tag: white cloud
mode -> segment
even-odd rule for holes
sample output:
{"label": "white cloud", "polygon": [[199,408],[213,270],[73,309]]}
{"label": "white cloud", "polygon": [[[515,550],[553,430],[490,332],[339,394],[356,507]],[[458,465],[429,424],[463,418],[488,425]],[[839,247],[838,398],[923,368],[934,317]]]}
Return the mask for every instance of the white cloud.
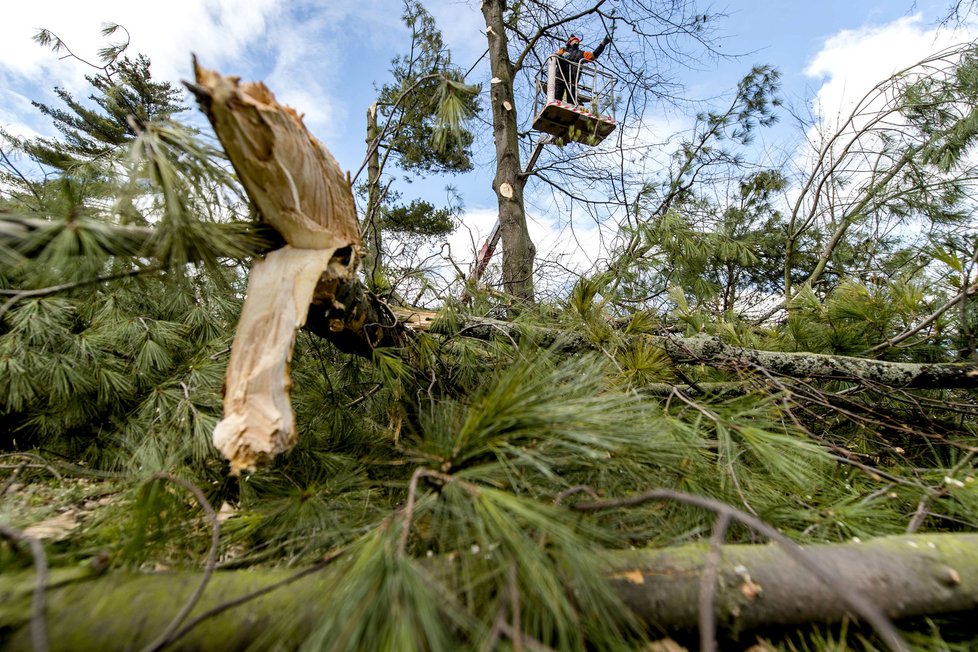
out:
{"label": "white cloud", "polygon": [[[104,38],[100,32],[106,23],[121,24],[130,35],[130,55],[145,54],[152,60],[154,79],[179,85],[180,80],[191,78],[190,54],[197,53],[206,67],[221,67],[245,57],[254,44],[262,41],[269,16],[276,12],[284,0],[170,0],[165,11],[142,4],[117,0],[101,0],[85,3],[69,3],[62,0],[34,0],[4,8],[4,19],[0,23],[0,77],[6,90],[0,102],[0,125],[30,124],[50,135],[52,128],[28,103],[11,101],[12,94],[26,95],[55,106],[60,104],[49,90],[56,85],[62,87],[82,99],[91,92],[83,77],[95,73],[91,66],[35,43],[32,39],[39,29],[48,29],[63,40],[77,57],[98,65],[98,50],[112,43],[125,42],[126,34],[121,31]],[[188,114],[186,118],[198,123],[199,116]]]}
{"label": "white cloud", "polygon": [[433,0],[424,4],[435,18],[438,26],[441,31],[446,45],[451,49],[454,63],[466,70],[478,60],[487,47],[487,42],[482,33],[485,29],[484,20],[475,3],[455,0]]}
{"label": "white cloud", "polygon": [[845,115],[873,86],[891,75],[920,61],[929,55],[952,45],[973,39],[975,34],[962,29],[938,29],[925,26],[921,14],[898,19],[888,24],[841,31],[829,38],[804,70],[805,74],[822,82],[813,100],[812,106],[816,116],[830,122],[840,115]]}
{"label": "white cloud", "polygon": [[449,236],[448,241],[450,245],[452,258],[462,269],[467,271],[470,264],[475,260],[476,254],[490,234],[497,220],[498,212],[495,207],[468,209],[460,218],[461,226]]}
{"label": "white cloud", "polygon": [[[377,47],[403,45],[401,17],[398,3],[387,0],[324,3],[312,0],[170,0],[164,9],[124,0],[96,0],[85,3],[71,3],[60,0],[34,0],[5,7],[0,25],[0,80],[9,88],[50,102],[49,89],[58,84],[79,97],[89,93],[83,76],[94,71],[80,62],[58,55],[32,41],[33,34],[44,27],[63,39],[78,57],[97,64],[97,50],[125,38],[121,31],[107,39],[100,34],[104,23],[119,23],[131,34],[131,53],[144,53],[152,59],[154,78],[176,83],[191,76],[190,55],[196,53],[202,65],[250,80],[264,79],[279,99],[305,113],[308,126],[323,139],[340,133],[349,116],[345,104],[349,73],[375,59]],[[0,124],[8,124],[20,118],[11,102],[0,103]],[[352,82],[368,89],[375,75]]]}
{"label": "white cloud", "polygon": [[[176,80],[189,74],[189,53],[197,52],[202,56],[222,61],[240,56],[247,45],[259,37],[264,29],[266,18],[282,4],[282,0],[170,0],[164,10],[124,0],[103,0],[81,3],[58,0],[33,0],[4,7],[4,19],[0,25],[0,60],[5,68],[26,77],[49,73],[58,63],[56,55],[32,42],[31,37],[41,28],[49,29],[63,39],[78,56],[95,63],[98,49],[106,45],[106,39],[99,34],[104,23],[119,23],[129,31],[135,49],[148,55],[153,60],[155,73],[163,79]],[[109,40],[120,41],[123,35],[117,34]]]}

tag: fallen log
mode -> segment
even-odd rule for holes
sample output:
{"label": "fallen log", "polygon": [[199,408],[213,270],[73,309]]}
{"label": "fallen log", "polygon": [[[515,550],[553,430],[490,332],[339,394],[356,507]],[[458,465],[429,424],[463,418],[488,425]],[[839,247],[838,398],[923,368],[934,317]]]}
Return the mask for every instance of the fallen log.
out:
{"label": "fallen log", "polygon": [[978,368],[973,364],[935,363],[906,363],[846,356],[799,352],[780,352],[749,349],[728,344],[715,337],[700,335],[686,338],[651,337],[654,344],[661,347],[676,363],[695,363],[734,370],[750,371],[762,368],[774,374],[795,378],[807,378],[858,382],[865,381],[896,388],[943,389],[978,387]]}
{"label": "fallen log", "polygon": [[[860,592],[893,619],[969,611],[978,607],[978,534],[895,535],[860,543],[804,546],[804,553],[845,581],[845,590]],[[187,572],[138,575],[120,572],[78,578],[72,570],[73,576],[59,584],[57,571],[47,592],[47,632],[52,650],[99,649],[105,651],[139,649],[157,637],[199,584],[201,574]],[[714,601],[719,628],[726,633],[744,632],[765,626],[836,622],[848,615],[836,587],[823,584],[778,545],[724,545],[718,570]],[[655,632],[678,632],[697,627],[700,583],[707,563],[708,545],[698,544],[665,549],[609,552],[609,581],[626,606]],[[294,649],[312,631],[322,610],[330,607],[331,576],[328,571],[316,573],[202,622],[167,649],[254,649],[258,642],[277,649]],[[32,573],[0,575],[0,624],[9,634],[4,642],[6,650],[31,650],[29,622],[34,581]],[[292,575],[294,571],[250,569],[215,573],[189,619],[256,589],[270,586]]]}
{"label": "fallen log", "polygon": [[[690,337],[636,334],[628,337],[642,338],[664,351],[676,364],[699,364],[727,370],[749,372],[763,370],[774,375],[800,379],[839,380],[853,382],[869,382],[895,388],[936,389],[978,389],[978,367],[971,363],[909,363],[806,352],[783,352],[744,348],[725,343],[717,337],[702,334]],[[488,340],[503,336],[514,341],[530,338],[541,346],[571,352],[589,350],[596,347],[580,333],[559,329],[541,328],[484,318],[469,318],[460,323],[459,336]],[[437,313],[404,309],[397,309],[398,316],[414,330],[428,330],[436,322]]]}

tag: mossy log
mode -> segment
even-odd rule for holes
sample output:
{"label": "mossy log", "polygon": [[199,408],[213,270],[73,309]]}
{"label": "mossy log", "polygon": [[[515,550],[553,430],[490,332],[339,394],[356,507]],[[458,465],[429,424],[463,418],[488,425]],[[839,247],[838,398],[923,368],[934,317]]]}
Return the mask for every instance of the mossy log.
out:
{"label": "mossy log", "polygon": [[[731,545],[723,547],[715,595],[717,620],[722,631],[742,632],[770,625],[790,625],[838,621],[848,615],[838,591],[859,591],[893,619],[967,611],[978,607],[978,534],[897,535],[860,543],[805,546],[803,551],[842,580],[839,586],[827,586],[799,565],[795,558],[777,545]],[[46,627],[52,650],[138,650],[158,636],[198,585],[201,574],[188,572],[139,575],[116,572],[101,576],[76,578],[58,583],[57,573],[47,594]],[[332,586],[329,571],[315,573],[201,623],[167,649],[293,649],[314,628],[319,613],[326,607]],[[658,633],[694,629],[699,617],[699,590],[709,549],[702,544],[655,550],[609,552],[609,580],[627,607]],[[29,650],[32,576],[24,573],[0,577],[0,640],[6,650]],[[249,592],[280,582],[295,571],[267,570],[220,571],[214,575],[190,618]]]}
{"label": "mossy log", "polygon": [[[805,352],[781,352],[744,348],[728,344],[716,337],[701,335],[689,337],[638,334],[630,337],[642,338],[662,350],[677,364],[700,364],[712,367],[749,373],[763,370],[773,375],[799,379],[816,379],[867,382],[897,388],[939,389],[978,388],[978,367],[972,363],[907,363],[838,355],[830,355]],[[584,351],[595,347],[581,333],[559,329],[540,328],[498,320],[471,318],[460,324],[460,336],[488,340],[502,336],[517,341],[528,338],[542,346],[568,352]],[[401,309],[397,313],[415,329],[424,330],[436,322],[436,313]]]}
{"label": "mossy log", "polygon": [[676,363],[695,363],[736,370],[751,371],[762,369],[774,374],[795,378],[831,379],[858,382],[863,381],[898,388],[942,389],[978,387],[978,368],[974,364],[934,363],[906,363],[845,356],[798,352],[778,352],[749,349],[727,344],[715,337],[701,335],[688,338],[652,337],[653,342],[664,350]]}

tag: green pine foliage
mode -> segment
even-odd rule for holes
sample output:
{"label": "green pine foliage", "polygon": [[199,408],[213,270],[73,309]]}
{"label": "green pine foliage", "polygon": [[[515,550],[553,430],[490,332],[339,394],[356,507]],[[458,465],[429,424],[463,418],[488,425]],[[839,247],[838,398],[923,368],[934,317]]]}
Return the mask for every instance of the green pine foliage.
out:
{"label": "green pine foliage", "polygon": [[[7,139],[51,174],[35,180],[5,169],[0,236],[0,445],[30,489],[4,481],[0,518],[19,527],[35,521],[37,496],[50,491],[49,503],[81,505],[83,523],[47,551],[54,566],[68,566],[104,553],[110,566],[134,569],[199,568],[208,556],[212,524],[176,477],[196,484],[220,515],[219,568],[303,567],[338,554],[325,571],[333,588],[304,650],[647,649],[648,637],[605,582],[607,551],[706,541],[717,517],[702,509],[661,501],[593,513],[574,511],[577,502],[667,488],[713,498],[760,517],[800,543],[843,542],[906,531],[971,531],[977,526],[974,391],[893,389],[855,381],[778,378],[759,369],[676,364],[651,336],[709,334],[746,348],[869,356],[906,363],[974,358],[975,304],[966,292],[957,310],[938,311],[974,282],[973,242],[952,227],[923,244],[880,238],[869,253],[856,227],[833,252],[831,272],[809,285],[804,270],[817,264],[828,229],[789,244],[788,217],[777,198],[789,182],[779,170],[751,171],[721,192],[693,184],[699,171],[721,166],[717,141],[742,142],[772,118],[777,75],[763,67],[752,72],[728,112],[705,115],[700,138],[689,143],[672,184],[643,196],[639,215],[658,197],[662,210],[626,232],[619,271],[576,280],[559,302],[529,308],[485,339],[472,338],[465,321],[501,312],[496,293],[477,293],[469,306],[446,300],[432,329],[398,349],[376,349],[370,359],[354,357],[303,331],[298,338],[290,370],[299,444],[268,468],[233,479],[209,441],[220,414],[221,386],[246,278],[243,265],[262,245],[228,167],[206,137],[166,119],[180,111],[165,85],[154,86],[146,66],[125,63],[118,50],[92,82],[98,109],[48,109],[63,137],[29,142]],[[879,649],[871,633],[844,626],[786,631],[770,644],[778,650]],[[933,135],[933,161],[966,153],[972,132],[946,114],[919,115]],[[954,649],[975,637],[935,623],[910,633],[919,649]],[[954,226],[961,196],[949,190],[932,202],[928,219]],[[782,291],[784,268],[797,286],[779,319],[753,320]],[[407,223],[448,217],[419,204],[401,215]],[[0,569],[26,568],[28,557],[0,547]],[[754,544],[758,534],[735,525],[726,541]],[[936,313],[930,325],[895,344],[895,339]],[[935,97],[938,90],[918,84],[905,91]],[[964,89],[972,64],[968,58],[956,81]],[[147,102],[134,119],[120,106]]]}
{"label": "green pine foliage", "polygon": [[[253,252],[258,241],[240,215],[248,209],[218,152],[191,129],[166,120],[186,109],[176,102],[177,91],[168,84],[152,81],[148,59],[128,60],[121,45],[104,53],[99,73],[90,77],[92,108],[86,108],[64,92],[58,93],[66,108],[38,107],[62,134],[60,138],[6,139],[25,158],[50,171],[45,178],[32,179],[16,170],[4,170],[6,193],[0,216],[6,226],[2,240],[0,354],[4,446],[41,448],[108,469],[124,469],[144,475],[186,463],[212,473],[221,471],[208,440],[219,415],[225,356],[236,320],[243,278],[235,262]],[[51,33],[41,31],[39,42],[65,48]]]}

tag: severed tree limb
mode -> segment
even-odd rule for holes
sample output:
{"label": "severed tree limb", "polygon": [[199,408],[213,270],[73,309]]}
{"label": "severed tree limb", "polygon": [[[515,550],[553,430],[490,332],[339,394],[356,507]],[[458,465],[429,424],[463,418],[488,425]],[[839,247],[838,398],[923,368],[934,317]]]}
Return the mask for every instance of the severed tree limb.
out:
{"label": "severed tree limb", "polygon": [[[892,619],[963,612],[978,608],[978,534],[937,534],[886,537],[865,542],[804,546],[805,555],[844,579],[849,590],[858,591]],[[201,573],[130,574],[119,572],[80,581],[57,584],[48,590],[48,632],[52,650],[72,648],[83,641],[87,649],[116,650],[136,649],[149,643],[199,585]],[[779,545],[722,545],[714,596],[718,630],[733,634],[772,625],[836,622],[851,615],[833,587],[822,584]],[[709,545],[697,544],[657,550],[608,551],[608,580],[623,602],[654,631],[693,631],[698,626],[701,576],[708,570]],[[198,625],[177,642],[173,649],[237,649],[255,645],[273,624],[288,629],[275,629],[276,642],[284,649],[295,648],[317,622],[336,580],[328,574],[316,573],[291,584],[288,590],[273,593]],[[0,575],[0,621],[7,627],[6,650],[30,650],[31,573]],[[288,578],[294,571],[252,569],[216,572],[193,615],[213,610],[220,604]]]}
{"label": "severed tree limb", "polygon": [[297,330],[304,324],[320,278],[329,268],[333,258],[316,249],[296,249],[286,246],[255,262],[250,273],[248,291],[232,346],[224,390],[224,416],[213,432],[214,444],[230,462],[233,474],[268,464],[276,455],[292,448],[297,440],[294,415],[289,398],[291,383],[289,368]]}
{"label": "severed tree limb", "polygon": [[261,82],[241,83],[238,77],[225,76],[202,67],[194,60],[196,84],[187,84],[208,117],[244,188],[258,210],[262,219],[280,233],[291,246],[298,248],[330,250],[359,244],[359,232],[350,180],[326,148],[307,131],[299,114],[290,107],[279,104],[269,89]]}
{"label": "severed tree limb", "polygon": [[[647,339],[653,345],[660,348],[677,364],[699,364],[736,371],[742,371],[762,368],[772,374],[803,379],[826,379],[856,382],[870,382],[890,387],[927,389],[978,388],[978,366],[970,363],[937,363],[925,364],[896,362],[846,356],[799,352],[777,352],[737,347],[712,336],[674,337],[641,334],[633,336]],[[499,320],[469,318],[462,323],[459,335],[479,339],[490,340],[502,333],[516,341],[529,338],[544,347],[551,347],[570,352],[590,349],[594,346],[582,335],[573,331],[530,327]],[[396,314],[415,330],[428,330],[435,321],[436,313],[399,309]]]}
{"label": "severed tree limb", "polygon": [[929,389],[978,388],[978,368],[973,364],[927,364],[905,363],[826,354],[764,351],[743,348],[727,344],[715,337],[700,335],[688,338],[651,337],[653,343],[659,346],[677,363],[696,363],[735,370],[761,367],[775,374],[797,378],[812,378],[872,382],[891,387]]}
{"label": "severed tree limb", "polygon": [[[234,473],[268,463],[274,456],[291,448],[297,439],[290,396],[289,366],[297,330],[305,324],[311,304],[317,303],[317,313],[336,311],[346,316],[345,294],[338,290],[356,286],[355,272],[359,253],[359,230],[350,181],[327,150],[306,130],[301,117],[292,108],[281,105],[263,83],[245,83],[199,66],[194,60],[196,82],[188,85],[209,119],[246,192],[257,208],[262,220],[280,234],[287,244],[254,264],[225,379],[224,417],[215,429],[213,442],[229,460]],[[331,333],[343,333],[349,325],[362,332],[366,321],[333,316],[326,321]]]}
{"label": "severed tree limb", "polygon": [[[744,348],[724,343],[718,338],[706,335],[679,337],[638,335],[663,350],[675,363],[692,363],[733,370],[746,370],[759,367],[777,375],[807,379],[812,378],[872,382],[891,387],[912,388],[978,388],[978,368],[973,364],[939,363],[925,364],[895,362],[855,357],[804,352],[778,352]],[[459,332],[461,336],[490,340],[502,333],[515,340],[529,337],[542,346],[569,351],[587,350],[594,347],[581,334],[571,331],[521,326],[504,321],[488,319],[467,319]],[[434,321],[435,313],[421,313],[417,311],[397,310],[398,314],[416,330],[427,330]]]}
{"label": "severed tree limb", "polygon": [[[814,563],[845,580],[845,590],[859,593],[892,619],[968,611],[978,606],[978,534],[940,534],[916,536],[891,536],[860,543],[803,546],[804,554]],[[728,631],[748,630],[766,626],[839,621],[854,615],[840,597],[837,588],[823,582],[782,546],[738,544],[722,546],[715,600],[719,628]],[[615,553],[614,589],[644,621],[676,629],[693,629],[700,618],[698,599],[701,578],[710,549],[705,544],[657,551],[631,551]]]}

